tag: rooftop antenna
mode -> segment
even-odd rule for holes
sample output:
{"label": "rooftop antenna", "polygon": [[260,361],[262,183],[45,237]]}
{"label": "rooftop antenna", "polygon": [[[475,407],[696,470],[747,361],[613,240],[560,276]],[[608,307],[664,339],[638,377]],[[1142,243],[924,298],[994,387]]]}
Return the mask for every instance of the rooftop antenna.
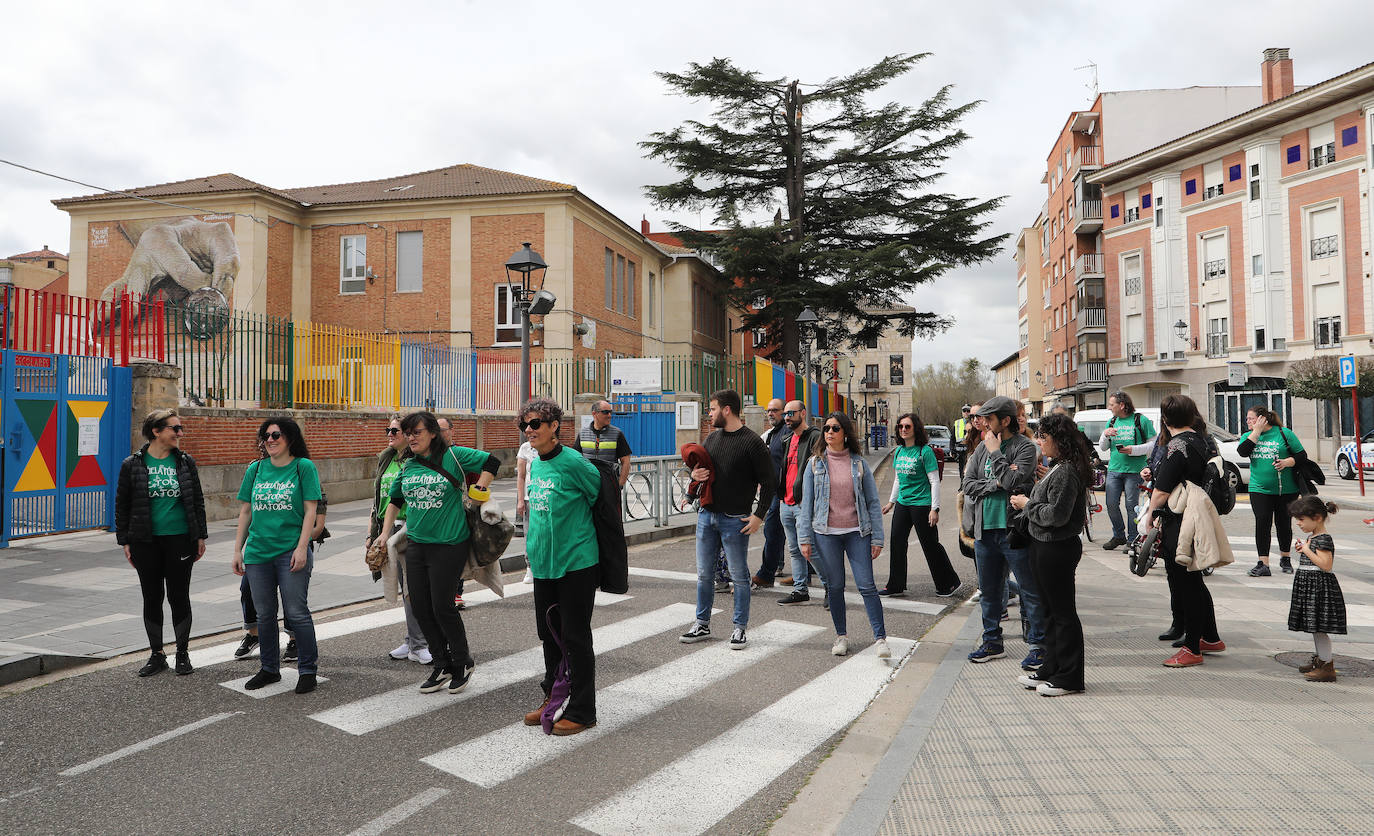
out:
{"label": "rooftop antenna", "polygon": [[1075,71],[1087,69],[1091,71],[1091,83],[1084,85],[1093,92],[1089,103],[1095,102],[1099,94],[1098,75],[1098,65],[1090,59],[1089,63],[1075,68]]}

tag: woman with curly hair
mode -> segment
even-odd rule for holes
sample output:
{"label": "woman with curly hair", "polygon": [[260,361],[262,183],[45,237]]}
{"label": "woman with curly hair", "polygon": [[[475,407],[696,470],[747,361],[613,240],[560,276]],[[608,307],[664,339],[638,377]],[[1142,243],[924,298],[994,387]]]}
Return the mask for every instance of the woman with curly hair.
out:
{"label": "woman with curly hair", "polygon": [[1018,682],[1050,698],[1084,691],[1084,636],[1075,601],[1075,572],[1082,555],[1082,543],[1079,537],[1086,515],[1086,490],[1092,479],[1091,454],[1088,441],[1069,417],[1052,413],[1042,420],[1039,431],[1042,452],[1051,460],[1047,475],[1034,485],[1030,495],[1012,495],[1010,505],[1025,516],[1030,534],[1030,566],[1041,593],[1041,604],[1045,621],[1044,661],[1039,670],[1020,676]]}

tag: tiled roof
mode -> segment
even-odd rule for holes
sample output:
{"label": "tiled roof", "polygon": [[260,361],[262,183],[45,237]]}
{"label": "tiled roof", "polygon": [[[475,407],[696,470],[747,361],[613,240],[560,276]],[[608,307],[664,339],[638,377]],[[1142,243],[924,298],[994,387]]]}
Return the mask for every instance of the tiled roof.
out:
{"label": "tiled roof", "polygon": [[370,202],[386,200],[412,200],[524,194],[546,192],[575,191],[576,186],[468,164],[461,164],[433,170],[383,179],[285,190],[294,199],[307,205],[325,205]]}
{"label": "tiled roof", "polygon": [[[274,189],[233,174],[223,174],[131,189],[126,192],[139,197],[164,198],[186,197],[230,192],[261,191],[307,206],[346,204],[393,200],[414,200],[526,194],[548,192],[575,191],[576,186],[468,164],[461,164],[438,169],[376,180],[288,189]],[[59,207],[69,204],[118,199],[126,195],[119,193],[104,193],[52,201]]]}
{"label": "tiled roof", "polygon": [[48,249],[45,244],[44,249],[13,255],[8,257],[9,260],[34,260],[59,259],[66,259],[68,255]]}

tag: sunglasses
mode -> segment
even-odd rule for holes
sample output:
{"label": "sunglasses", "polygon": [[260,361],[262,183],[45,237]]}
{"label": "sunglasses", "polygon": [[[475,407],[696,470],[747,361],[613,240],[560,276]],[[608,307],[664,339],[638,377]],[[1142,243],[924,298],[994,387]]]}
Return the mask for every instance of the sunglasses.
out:
{"label": "sunglasses", "polygon": [[785,411],[781,414],[785,417],[790,417],[796,415],[798,411],[788,410],[790,411]]}
{"label": "sunglasses", "polygon": [[180,424],[176,425],[165,425],[158,430],[172,430],[176,434],[181,435],[184,431],[184,427]]}
{"label": "sunglasses", "polygon": [[904,423],[897,426],[899,430],[914,430],[914,426],[908,423]]}
{"label": "sunglasses", "polygon": [[537,431],[546,424],[551,426],[553,422],[548,420],[537,418],[526,421],[521,421],[517,424],[522,433],[527,429],[533,429]]}
{"label": "sunglasses", "polygon": [[600,409],[598,410],[594,410],[595,413],[600,414],[613,414],[613,410],[609,409]]}
{"label": "sunglasses", "polygon": [[388,436],[395,436],[400,434],[401,430],[398,428],[388,427],[385,431]]}
{"label": "sunglasses", "polygon": [[266,433],[261,436],[262,440],[277,440],[282,439],[283,433],[279,431],[272,431]]}
{"label": "sunglasses", "polygon": [[839,425],[832,425],[828,424],[824,426],[824,432],[842,432],[843,428]]}

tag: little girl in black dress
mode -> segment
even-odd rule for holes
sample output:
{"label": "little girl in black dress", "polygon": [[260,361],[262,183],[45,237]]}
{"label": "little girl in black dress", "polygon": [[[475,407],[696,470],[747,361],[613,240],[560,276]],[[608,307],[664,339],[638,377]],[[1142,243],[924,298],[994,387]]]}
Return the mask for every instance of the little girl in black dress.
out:
{"label": "little girl in black dress", "polygon": [[1300,556],[1300,562],[1295,573],[1288,622],[1288,630],[1313,633],[1315,652],[1309,663],[1299,668],[1307,680],[1317,682],[1331,682],[1337,680],[1329,634],[1347,634],[1346,609],[1338,579],[1333,572],[1335,543],[1326,530],[1326,518],[1337,511],[1337,505],[1307,494],[1292,502],[1288,510],[1302,531],[1310,536],[1307,541],[1297,540],[1293,546]]}

